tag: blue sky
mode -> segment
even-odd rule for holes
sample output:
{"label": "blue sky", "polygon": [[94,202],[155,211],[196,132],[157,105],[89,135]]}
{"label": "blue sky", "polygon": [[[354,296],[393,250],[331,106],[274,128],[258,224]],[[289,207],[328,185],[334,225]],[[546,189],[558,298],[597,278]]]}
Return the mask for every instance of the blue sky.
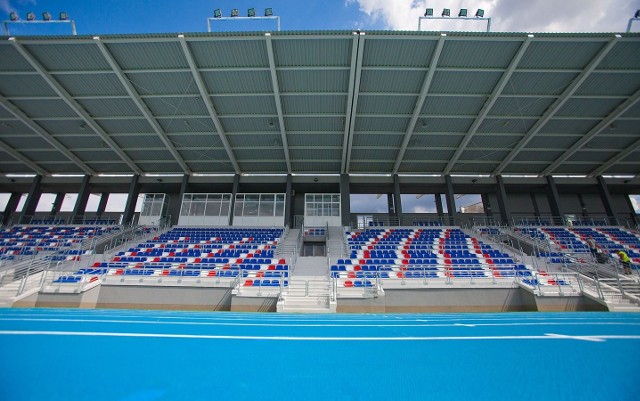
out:
{"label": "blue sky", "polygon": [[[213,17],[213,9],[220,8],[225,16],[229,16],[231,8],[239,8],[241,16],[245,16],[248,8],[255,7],[257,15],[262,15],[266,7],[272,7],[275,15],[281,16],[281,30],[314,30],[353,29],[374,30],[378,29],[417,30],[418,17],[422,15],[426,7],[433,7],[437,16],[446,6],[455,16],[460,8],[468,8],[471,15],[478,8],[484,8],[486,17],[492,17],[492,31],[516,31],[539,32],[561,31],[620,32],[625,30],[629,20],[640,6],[640,0],[479,0],[472,1],[458,0],[218,0],[192,0],[181,2],[173,0],[0,0],[0,13],[3,19],[8,19],[9,12],[14,11],[24,20],[28,11],[34,11],[40,21],[44,10],[57,17],[59,11],[66,11],[76,23],[78,34],[142,33],[203,32],[207,30],[207,17]],[[71,31],[67,25],[49,25],[46,29],[44,24],[10,24],[11,34],[67,34]],[[429,30],[484,30],[485,24],[471,21],[450,21],[431,20],[428,26]],[[216,30],[275,30],[275,24],[229,22],[213,24]],[[632,30],[640,32],[640,22],[635,22]]]}

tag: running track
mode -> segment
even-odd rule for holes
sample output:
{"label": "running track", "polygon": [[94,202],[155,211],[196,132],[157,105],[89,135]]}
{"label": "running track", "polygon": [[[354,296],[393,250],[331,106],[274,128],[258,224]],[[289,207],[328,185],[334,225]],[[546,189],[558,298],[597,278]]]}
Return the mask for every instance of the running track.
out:
{"label": "running track", "polygon": [[41,309],[1,309],[0,317],[0,400],[115,400],[119,401],[234,400],[537,400],[637,400],[640,396],[640,314],[600,313],[419,314],[373,315],[292,315],[217,312],[213,313],[123,310]]}

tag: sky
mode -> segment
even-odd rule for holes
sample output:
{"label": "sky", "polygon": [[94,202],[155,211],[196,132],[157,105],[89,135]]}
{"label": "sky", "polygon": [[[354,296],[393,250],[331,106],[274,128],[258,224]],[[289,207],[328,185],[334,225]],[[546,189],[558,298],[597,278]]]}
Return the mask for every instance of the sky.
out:
{"label": "sky", "polygon": [[[216,0],[191,0],[187,1],[165,0],[0,0],[0,11],[3,20],[8,20],[10,11],[15,11],[23,21],[29,11],[35,12],[38,20],[42,20],[42,12],[49,11],[56,20],[60,11],[66,11],[74,21],[79,35],[103,34],[201,32],[207,32],[207,17],[213,17],[213,9],[221,9],[223,16],[228,17],[232,8],[238,8],[241,16],[246,16],[248,8],[255,8],[257,16],[263,15],[265,8],[272,7],[274,15],[280,16],[281,30],[418,30],[418,19],[428,7],[434,9],[434,15],[440,16],[443,8],[451,8],[451,16],[457,16],[459,8],[467,8],[471,17],[479,7],[485,10],[485,17],[491,17],[491,31],[499,32],[624,32],[630,19],[640,7],[640,0],[401,0]],[[9,24],[10,33],[14,35],[55,34],[71,34],[69,24],[21,24]],[[276,30],[275,20],[236,21],[214,21],[212,31]],[[486,22],[450,20],[423,20],[423,30],[486,30]],[[632,31],[640,31],[640,20],[632,24]]]}

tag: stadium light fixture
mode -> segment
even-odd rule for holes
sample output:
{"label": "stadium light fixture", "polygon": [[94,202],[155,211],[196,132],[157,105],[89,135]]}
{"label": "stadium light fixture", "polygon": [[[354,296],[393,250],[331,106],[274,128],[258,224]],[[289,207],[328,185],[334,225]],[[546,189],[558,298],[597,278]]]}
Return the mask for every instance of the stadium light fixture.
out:
{"label": "stadium light fixture", "polygon": [[467,9],[460,9],[458,16],[459,17],[467,17],[468,12]]}
{"label": "stadium light fixture", "polygon": [[626,32],[628,33],[631,32],[631,28],[634,21],[636,21],[640,20],[640,9],[638,9],[635,13],[633,18],[630,18],[628,23]]}
{"label": "stadium light fixture", "polygon": [[231,17],[238,17],[239,15],[239,10],[237,9],[232,9],[231,12]]}
{"label": "stadium light fixture", "polygon": [[268,17],[273,16],[273,12],[272,8],[265,8],[265,11],[264,16]]}
{"label": "stadium light fixture", "polygon": [[10,21],[17,21],[19,18],[17,13],[15,12],[11,12],[10,15]]}
{"label": "stadium light fixture", "polygon": [[256,13],[255,15],[255,8],[249,8],[248,11],[248,17],[255,17]]}
{"label": "stadium light fixture", "polygon": [[442,17],[449,17],[450,15],[450,9],[446,8],[444,8],[442,13]]}
{"label": "stadium light fixture", "polygon": [[478,9],[475,14],[475,17],[479,18],[483,18],[484,16],[484,10],[482,9]]}
{"label": "stadium light fixture", "polygon": [[222,17],[222,13],[220,9],[215,9],[214,12],[214,18],[220,18]]}
{"label": "stadium light fixture", "polygon": [[45,21],[50,21],[51,19],[51,14],[48,12],[46,11],[42,13],[43,19]]}
{"label": "stadium light fixture", "polygon": [[59,13],[59,20],[61,21],[65,21],[69,20],[69,16],[67,12],[62,11],[62,12]]}
{"label": "stadium light fixture", "polygon": [[433,15],[433,8],[427,8],[425,11],[424,16],[427,17],[432,17]]}
{"label": "stadium light fixture", "polygon": [[35,13],[33,12],[28,12],[27,15],[27,21],[34,21],[36,18]]}

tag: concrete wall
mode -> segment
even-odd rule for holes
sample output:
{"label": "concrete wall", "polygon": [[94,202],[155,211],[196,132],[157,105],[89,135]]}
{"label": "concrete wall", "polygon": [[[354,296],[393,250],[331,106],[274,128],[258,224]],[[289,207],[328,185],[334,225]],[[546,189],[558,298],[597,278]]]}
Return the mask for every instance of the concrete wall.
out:
{"label": "concrete wall", "polygon": [[103,308],[166,309],[173,310],[198,310],[227,311],[231,310],[231,288],[222,288],[164,287],[140,286],[116,286],[102,285],[97,299],[96,308]]}
{"label": "concrete wall", "polygon": [[385,312],[392,313],[457,312],[496,312],[519,311],[537,311],[534,295],[518,288],[508,289],[492,289],[482,288],[480,289],[414,289],[385,290]]}

